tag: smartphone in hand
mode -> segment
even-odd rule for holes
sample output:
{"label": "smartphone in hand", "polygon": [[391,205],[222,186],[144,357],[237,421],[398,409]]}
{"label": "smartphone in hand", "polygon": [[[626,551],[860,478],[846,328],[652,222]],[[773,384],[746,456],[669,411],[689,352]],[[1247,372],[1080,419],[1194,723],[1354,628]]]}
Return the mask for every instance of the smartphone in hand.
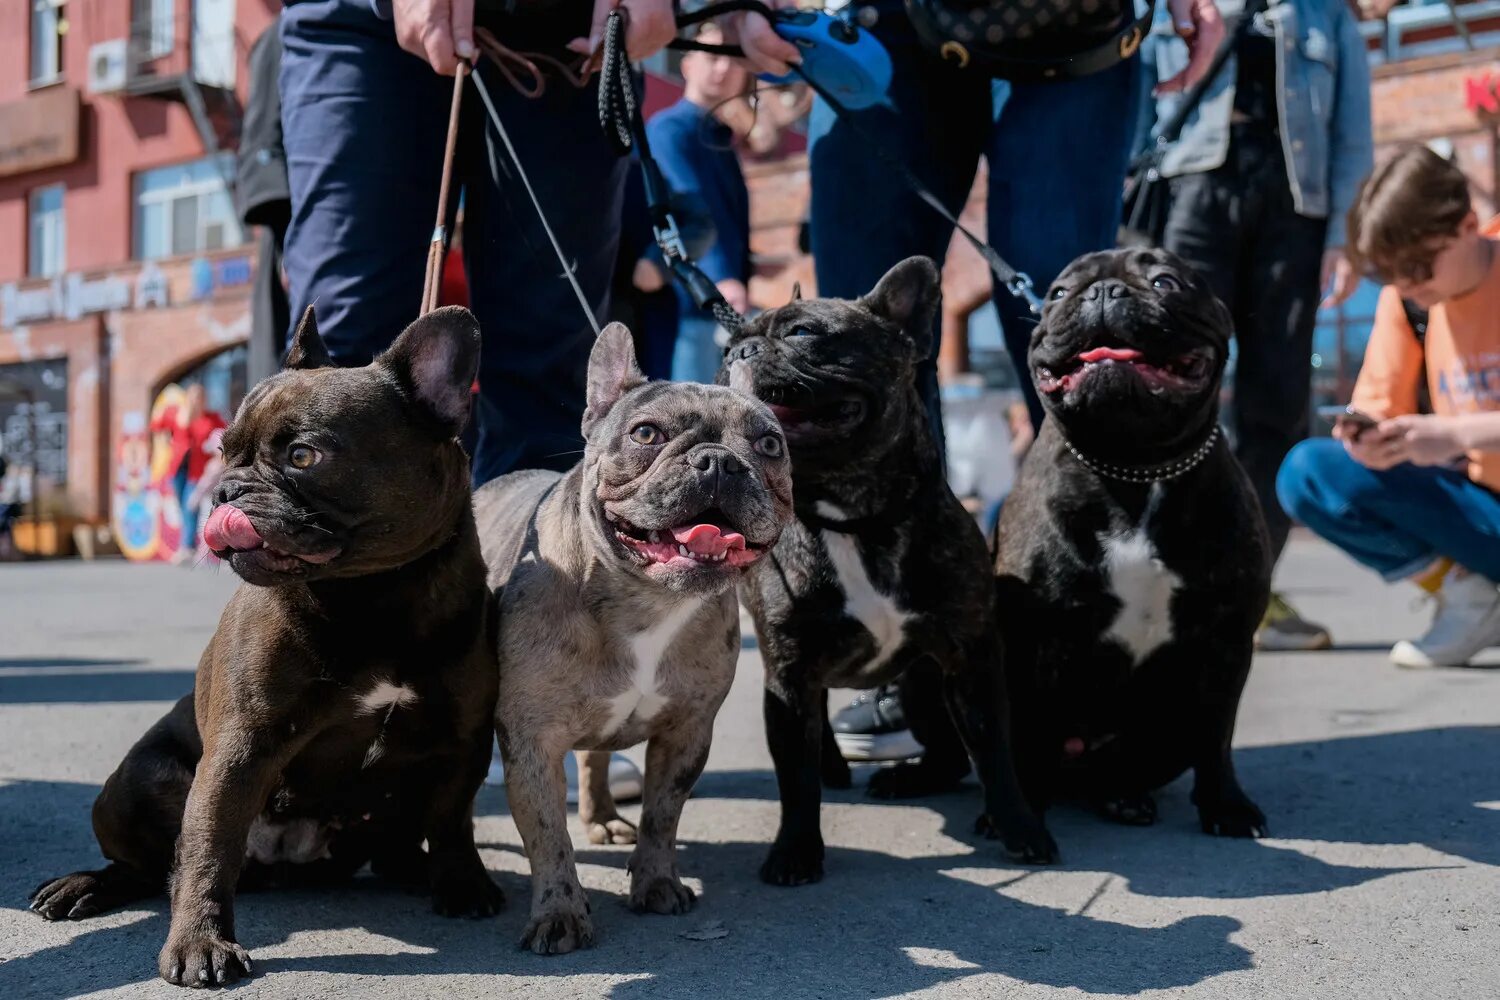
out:
{"label": "smartphone in hand", "polygon": [[1352,439],[1357,439],[1365,432],[1377,426],[1380,421],[1350,405],[1346,406],[1318,406],[1318,415],[1346,429]]}

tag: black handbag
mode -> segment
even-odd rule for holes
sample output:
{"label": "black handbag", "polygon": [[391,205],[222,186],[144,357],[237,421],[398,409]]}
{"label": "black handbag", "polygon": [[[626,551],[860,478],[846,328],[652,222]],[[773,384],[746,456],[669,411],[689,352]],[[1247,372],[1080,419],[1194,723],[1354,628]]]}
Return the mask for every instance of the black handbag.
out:
{"label": "black handbag", "polygon": [[1100,72],[1134,55],[1151,27],[1154,3],[1138,19],[1131,0],[905,0],[906,11],[918,36],[930,50],[959,67],[1022,83],[1073,78]]}
{"label": "black handbag", "polygon": [[1122,220],[1117,233],[1117,245],[1122,246],[1159,246],[1163,238],[1171,205],[1170,180],[1161,175],[1161,166],[1167,150],[1179,137],[1189,118],[1196,110],[1253,22],[1255,15],[1265,9],[1265,0],[1250,0],[1229,39],[1220,47],[1203,78],[1190,89],[1171,117],[1161,127],[1150,146],[1137,155],[1128,165],[1123,194]]}

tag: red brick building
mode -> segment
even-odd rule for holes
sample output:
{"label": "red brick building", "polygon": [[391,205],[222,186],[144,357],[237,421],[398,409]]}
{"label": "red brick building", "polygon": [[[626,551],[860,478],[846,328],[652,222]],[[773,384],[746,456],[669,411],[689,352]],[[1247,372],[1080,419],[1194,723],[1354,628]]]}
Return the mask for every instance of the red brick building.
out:
{"label": "red brick building", "polygon": [[246,87],[248,48],[279,12],[280,0],[10,0],[0,6],[0,441],[0,450],[14,466],[36,464],[45,494],[84,520],[101,521],[108,516],[111,444],[124,426],[145,416],[157,388],[245,339],[248,329],[247,295],[252,263],[225,184]]}

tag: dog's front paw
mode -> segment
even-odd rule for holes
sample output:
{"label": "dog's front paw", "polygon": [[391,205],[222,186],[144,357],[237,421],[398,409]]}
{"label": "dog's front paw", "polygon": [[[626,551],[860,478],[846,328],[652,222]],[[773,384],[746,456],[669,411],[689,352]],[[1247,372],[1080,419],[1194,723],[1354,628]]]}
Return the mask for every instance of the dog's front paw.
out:
{"label": "dog's front paw", "polygon": [[961,769],[920,761],[913,763],[904,763],[880,769],[871,775],[868,786],[869,797],[881,799],[899,799],[920,797],[948,792],[958,786],[967,773],[967,768]]}
{"label": "dog's front paw", "polygon": [[1102,814],[1112,820],[1123,825],[1146,826],[1154,824],[1158,817],[1157,805],[1153,797],[1148,793],[1139,793],[1114,797],[1100,801],[1098,807]]}
{"label": "dog's front paw", "polygon": [[252,967],[248,952],[237,943],[226,939],[209,930],[184,934],[171,933],[159,956],[159,971],[161,978],[174,985],[198,988],[228,985],[251,974]]}
{"label": "dog's front paw", "polygon": [[783,841],[779,839],[773,844],[759,872],[762,881],[772,885],[795,886],[816,882],[822,879],[824,850],[821,837],[799,841]]}
{"label": "dog's front paw", "polygon": [[33,890],[30,896],[30,909],[49,921],[83,919],[111,909],[122,901],[115,898],[107,871],[82,871],[46,881]]}
{"label": "dog's front paw", "polygon": [[1194,798],[1197,803],[1201,827],[1204,832],[1215,836],[1261,838],[1268,835],[1267,821],[1261,811],[1239,788],[1232,788],[1210,799],[1202,799],[1195,793]]}
{"label": "dog's front paw", "polygon": [[587,904],[579,895],[577,904],[551,905],[539,911],[535,909],[520,941],[520,947],[540,955],[558,955],[594,945],[594,934]]}
{"label": "dog's front paw", "polygon": [[989,839],[997,839],[1001,841],[1008,856],[1016,862],[1034,865],[1049,865],[1059,861],[1059,852],[1056,843],[1043,823],[1034,817],[1028,816],[1015,818],[1005,822],[998,821],[987,813],[981,813],[975,822],[975,832]]}
{"label": "dog's front paw", "polygon": [[635,826],[628,821],[618,816],[610,819],[586,824],[586,834],[589,841],[596,845],[606,845],[610,844],[621,845],[634,844],[637,840],[637,831]]}
{"label": "dog's front paw", "polygon": [[638,913],[654,913],[666,915],[678,915],[690,911],[696,904],[696,895],[674,875],[658,875],[654,876],[638,876],[633,878],[629,899],[629,908]]}
{"label": "dog's front paw", "polygon": [[434,913],[448,917],[488,918],[497,915],[504,905],[504,894],[483,868],[479,867],[477,871],[463,871],[435,875],[432,886],[432,902]]}

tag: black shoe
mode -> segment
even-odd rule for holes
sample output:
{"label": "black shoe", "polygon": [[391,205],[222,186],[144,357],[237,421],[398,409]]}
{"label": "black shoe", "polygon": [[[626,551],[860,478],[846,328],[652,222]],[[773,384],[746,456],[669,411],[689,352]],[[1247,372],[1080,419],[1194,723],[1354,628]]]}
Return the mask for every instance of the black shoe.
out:
{"label": "black shoe", "polygon": [[844,758],[853,761],[898,761],[920,756],[925,750],[908,728],[897,690],[893,685],[859,693],[848,705],[833,716],[831,723],[835,739]]}

